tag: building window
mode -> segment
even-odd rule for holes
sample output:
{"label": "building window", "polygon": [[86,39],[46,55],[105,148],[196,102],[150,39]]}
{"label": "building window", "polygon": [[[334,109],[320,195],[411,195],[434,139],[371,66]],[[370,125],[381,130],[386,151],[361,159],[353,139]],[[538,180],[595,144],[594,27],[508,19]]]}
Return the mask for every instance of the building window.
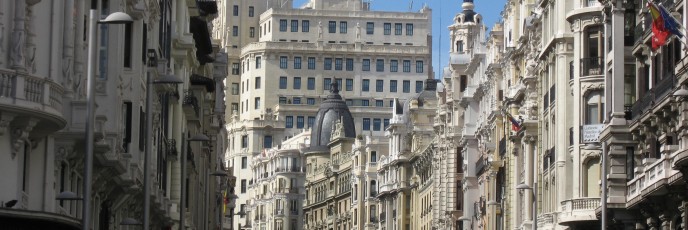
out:
{"label": "building window", "polygon": [[279,99],[278,103],[281,104],[287,104],[287,98],[285,97],[279,97]]}
{"label": "building window", "polygon": [[324,90],[330,90],[331,84],[331,78],[324,78],[323,81],[323,86]]}
{"label": "building window", "polygon": [[260,97],[255,97],[254,100],[254,109],[260,109]]}
{"label": "building window", "polygon": [[410,81],[408,80],[404,80],[403,83],[403,87],[402,85],[403,89],[402,88],[403,92],[404,93],[410,93]]}
{"label": "building window", "polygon": [[309,70],[313,70],[316,69],[316,61],[315,57],[308,57],[308,68]]}
{"label": "building window", "polygon": [[262,57],[256,57],[255,60],[255,68],[257,69],[261,69],[262,67]]}
{"label": "building window", "polygon": [[381,129],[381,119],[376,118],[376,119],[373,120],[373,131],[380,131]]}
{"label": "building window", "polygon": [[303,20],[302,23],[302,32],[309,32],[310,27],[310,23],[309,20]]}
{"label": "building window", "polygon": [[335,79],[338,87],[337,90],[341,91],[344,86],[343,85],[343,79],[339,78],[337,79]]}
{"label": "building window", "polygon": [[464,50],[464,45],[463,41],[457,41],[457,52],[463,52]]}
{"label": "building window", "polygon": [[374,34],[374,22],[367,22],[366,27],[366,34],[370,35]]}
{"label": "building window", "polygon": [[343,59],[341,58],[336,58],[335,61],[335,70],[342,70],[343,68]]}
{"label": "building window", "polygon": [[123,47],[124,53],[124,57],[123,66],[128,68],[132,67],[132,23],[127,23],[129,24],[125,24],[124,37],[124,49]]}
{"label": "building window", "polygon": [[301,129],[304,128],[304,117],[302,116],[298,116],[297,119],[297,128]]}
{"label": "building window", "polygon": [[401,23],[395,23],[395,35],[402,35],[403,24]]}
{"label": "building window", "polygon": [[384,107],[384,101],[382,100],[378,100],[374,101],[376,102],[376,107]]}
{"label": "building window", "polygon": [[353,91],[353,79],[346,79],[346,91]]}
{"label": "building window", "polygon": [[384,60],[382,59],[377,59],[376,62],[376,72],[384,72]]}
{"label": "building window", "polygon": [[353,106],[353,100],[349,99],[346,99],[345,101],[348,107],[349,106]]}
{"label": "building window", "polygon": [[242,135],[241,140],[241,147],[243,148],[247,148],[248,146],[249,139],[248,135]]}
{"label": "building window", "polygon": [[247,161],[247,156],[246,158],[245,156],[241,158],[241,169],[246,169],[248,164]]}
{"label": "building window", "polygon": [[390,63],[390,72],[398,72],[398,60],[391,60]]}
{"label": "building window", "polygon": [[363,118],[363,130],[365,131],[369,131],[370,129],[370,118]]}
{"label": "building window", "polygon": [[234,5],[233,8],[233,16],[239,16],[239,7],[238,5]]}
{"label": "building window", "polygon": [[315,98],[307,98],[307,104],[310,105],[315,105]]}
{"label": "building window", "polygon": [[293,98],[293,102],[292,104],[300,105],[301,103],[301,98],[299,97],[295,97]]}
{"label": "building window", "polygon": [[362,64],[362,71],[370,71],[370,59],[363,59]]}
{"label": "building window", "polygon": [[310,76],[307,80],[307,89],[310,90],[315,90],[315,78],[311,77]]}
{"label": "building window", "polygon": [[391,35],[391,23],[384,23],[384,35]]}
{"label": "building window", "polygon": [[255,77],[254,86],[255,84],[255,89],[260,89],[261,87],[261,77]]}
{"label": "building window", "polygon": [[410,72],[411,67],[411,63],[410,60],[404,60],[403,63],[403,72],[408,72],[406,73]]}
{"label": "building window", "polygon": [[336,23],[337,25],[336,21],[329,21],[328,28],[328,32],[331,33],[336,33]]}
{"label": "building window", "polygon": [[348,29],[348,23],[345,21],[340,21],[340,33],[342,34],[346,34]]}
{"label": "building window", "polygon": [[294,77],[293,88],[294,89],[301,89],[301,77]]}
{"label": "building window", "polygon": [[281,78],[280,76],[279,84],[279,88],[282,89],[287,89],[287,77],[283,76]]}
{"label": "building window", "polygon": [[288,60],[286,56],[280,56],[280,69],[287,69],[288,67],[287,60]]}
{"label": "building window", "polygon": [[369,100],[365,99],[366,100],[362,100],[361,103],[362,106],[366,107],[370,106],[369,102],[370,102]]}
{"label": "building window", "polygon": [[397,80],[390,80],[390,92],[397,92]]}
{"label": "building window", "polygon": [[383,122],[383,129],[385,129],[385,130],[389,127],[390,121],[389,119],[384,119]]}
{"label": "building window", "polygon": [[369,79],[363,79],[362,84],[362,90],[363,92],[367,92],[369,91],[369,87],[370,81]]}
{"label": "building window", "polygon": [[265,135],[263,142],[264,142],[263,144],[263,148],[272,148],[272,136],[268,136],[270,135],[266,136]]}
{"label": "building window", "polygon": [[298,32],[299,23],[298,20],[291,20],[291,32]]}
{"label": "building window", "polygon": [[280,22],[280,32],[286,32],[287,30],[287,23],[288,23],[286,19],[281,19]]}
{"label": "building window", "polygon": [[600,91],[593,91],[587,95],[586,100],[586,105],[585,109],[586,113],[585,124],[601,124],[604,116],[603,112],[604,108],[604,94]]}
{"label": "building window", "polygon": [[239,29],[238,26],[233,26],[232,33],[233,36],[236,37],[237,37],[239,33]]}
{"label": "building window", "polygon": [[384,86],[384,80],[376,80],[376,92],[383,92]]}
{"label": "building window", "polygon": [[311,116],[309,116],[308,119],[308,128],[314,127],[313,126],[315,121],[315,117]]}
{"label": "building window", "polygon": [[286,128],[293,128],[293,116],[286,116],[285,124]]}
{"label": "building window", "polygon": [[323,59],[325,60],[324,66],[324,70],[332,70],[332,58],[327,58]]}
{"label": "building window", "polygon": [[[241,182],[241,186],[240,190],[241,194],[247,193],[246,192],[246,187],[247,189],[246,181],[247,183],[246,179],[242,179]],[[242,206],[243,208],[243,205]]]}
{"label": "building window", "polygon": [[349,71],[353,71],[354,69],[354,60],[350,58],[346,59],[346,70]]}
{"label": "building window", "polygon": [[254,38],[255,36],[255,27],[250,27],[249,32],[249,34],[250,38]]}
{"label": "building window", "polygon": [[248,16],[250,17],[254,17],[254,8],[253,6],[249,6]]}
{"label": "building window", "polygon": [[406,35],[408,36],[412,36],[413,34],[413,28],[414,28],[413,24],[406,24]]}
{"label": "building window", "polygon": [[239,73],[240,68],[239,70],[240,66],[239,63],[232,63],[232,75],[239,75],[240,71]]}
{"label": "building window", "polygon": [[239,83],[232,83],[231,90],[232,95],[239,95]]}
{"label": "building window", "polygon": [[416,93],[420,93],[423,89],[423,81],[416,81]]}
{"label": "building window", "polygon": [[[370,162],[374,163],[377,162],[377,155],[376,151],[371,151],[370,156]],[[373,188],[372,186],[371,189]]]}
{"label": "building window", "polygon": [[294,57],[294,69],[301,69],[301,64],[302,58],[300,57]]}
{"label": "building window", "polygon": [[424,71],[424,65],[423,61],[416,61],[416,73],[423,73]]}

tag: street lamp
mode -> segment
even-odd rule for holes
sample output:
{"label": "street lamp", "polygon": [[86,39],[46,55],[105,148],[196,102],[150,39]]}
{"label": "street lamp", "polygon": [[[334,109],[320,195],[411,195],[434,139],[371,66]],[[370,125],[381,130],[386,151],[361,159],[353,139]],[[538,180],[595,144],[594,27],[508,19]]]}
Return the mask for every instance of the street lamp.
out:
{"label": "street lamp", "polygon": [[[143,229],[148,230],[150,223],[150,193],[151,195],[150,186],[150,163],[149,165],[152,149],[152,122],[153,124],[152,108],[153,88],[154,84],[180,84],[184,82],[172,75],[162,75],[159,79],[153,80],[149,71],[146,74],[146,83],[147,81],[146,90],[146,123],[145,134],[146,140],[144,156],[144,212]],[[154,52],[148,52],[149,62],[157,61],[157,59]],[[150,67],[158,64],[156,63],[148,63]]]}
{"label": "street lamp", "polygon": [[78,196],[76,193],[69,191],[66,191],[62,192],[56,196],[56,200],[61,201],[68,201],[83,200],[83,198],[79,197]]}
{"label": "street lamp", "polygon": [[183,135],[182,140],[182,144],[181,165],[181,180],[180,209],[180,225],[179,229],[181,230],[185,228],[184,224],[185,221],[184,217],[186,206],[186,175],[187,149],[187,145],[190,145],[190,142],[206,142],[211,141],[209,137],[203,134],[197,134],[186,140],[186,135]]}
{"label": "street lamp", "polygon": [[91,226],[90,211],[91,213],[91,200],[93,160],[94,142],[94,133],[93,126],[95,122],[95,99],[94,86],[95,78],[97,38],[97,29],[96,25],[99,23],[104,24],[124,24],[134,22],[130,15],[120,12],[116,12],[109,15],[103,21],[97,21],[98,16],[98,12],[97,8],[98,0],[91,0],[91,7],[89,11],[89,23],[87,71],[87,93],[86,97],[87,103],[86,114],[87,112],[87,119],[85,123],[86,138],[85,139],[86,146],[85,153],[83,191],[84,196],[82,206],[82,230],[89,230]]}
{"label": "street lamp", "polygon": [[530,187],[530,186],[524,183],[520,184],[515,187],[518,190],[532,190],[532,228],[533,230],[537,230],[537,203],[536,192],[537,192],[534,188],[538,187],[537,186],[537,182],[534,182],[534,187]]}
{"label": "street lamp", "polygon": [[133,218],[127,217],[128,218],[124,218],[120,223],[120,225],[128,226],[132,226],[141,225],[143,224],[139,221]]}

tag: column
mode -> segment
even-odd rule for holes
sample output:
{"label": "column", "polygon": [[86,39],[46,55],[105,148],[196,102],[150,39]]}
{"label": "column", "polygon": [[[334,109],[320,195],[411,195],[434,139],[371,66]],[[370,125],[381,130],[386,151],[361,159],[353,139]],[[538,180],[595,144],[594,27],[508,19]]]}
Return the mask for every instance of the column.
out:
{"label": "column", "polygon": [[536,188],[534,186],[534,172],[533,157],[536,157],[533,148],[534,141],[532,136],[528,136],[524,138],[524,146],[525,152],[523,153],[525,165],[525,184],[531,186],[532,190],[523,190],[524,194],[524,216],[525,216],[524,221],[531,220],[538,217],[532,216],[532,206],[533,198],[532,194]]}
{"label": "column", "polygon": [[25,71],[25,42],[26,36],[25,31],[26,9],[26,2],[22,0],[14,1],[14,8],[15,16],[13,22],[14,22],[10,47],[10,68],[21,71]]}

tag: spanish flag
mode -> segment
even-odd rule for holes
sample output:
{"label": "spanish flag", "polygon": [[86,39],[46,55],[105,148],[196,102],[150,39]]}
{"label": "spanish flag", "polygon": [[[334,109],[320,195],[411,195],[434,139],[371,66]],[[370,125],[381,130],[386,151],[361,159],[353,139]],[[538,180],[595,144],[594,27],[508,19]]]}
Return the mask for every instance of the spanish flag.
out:
{"label": "spanish flag", "polygon": [[652,50],[656,50],[667,43],[667,41],[671,35],[675,35],[680,38],[684,36],[679,29],[681,27],[677,20],[671,16],[669,12],[662,6],[658,6],[650,0],[647,4],[651,16],[653,20],[652,25],[652,30],[653,34],[652,41]]}

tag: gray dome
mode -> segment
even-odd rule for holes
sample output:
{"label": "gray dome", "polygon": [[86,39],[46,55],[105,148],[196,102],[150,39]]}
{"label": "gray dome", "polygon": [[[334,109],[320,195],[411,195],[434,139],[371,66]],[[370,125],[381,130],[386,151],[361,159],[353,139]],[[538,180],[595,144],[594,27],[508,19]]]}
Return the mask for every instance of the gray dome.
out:
{"label": "gray dome", "polygon": [[355,127],[353,118],[346,103],[339,94],[339,87],[336,80],[331,84],[330,93],[325,101],[323,101],[319,108],[311,133],[311,147],[322,146],[327,146],[332,135],[334,125],[341,119],[343,124],[344,133],[344,137],[355,138]]}

